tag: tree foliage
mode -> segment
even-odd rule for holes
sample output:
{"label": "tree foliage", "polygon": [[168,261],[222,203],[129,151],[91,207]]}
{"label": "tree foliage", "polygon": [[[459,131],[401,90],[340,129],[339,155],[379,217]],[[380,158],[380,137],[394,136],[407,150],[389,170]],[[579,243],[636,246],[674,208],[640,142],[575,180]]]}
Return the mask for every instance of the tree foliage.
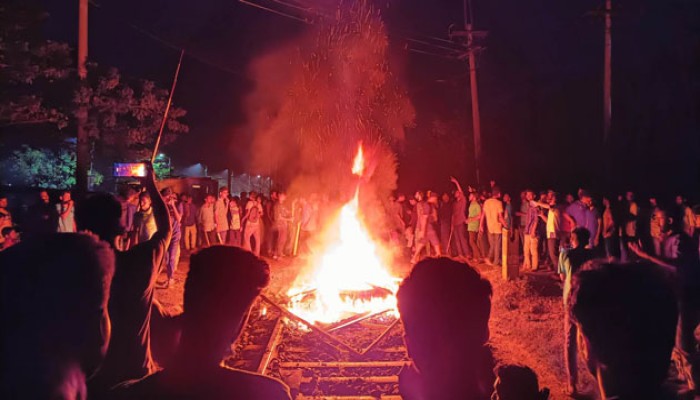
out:
{"label": "tree foliage", "polygon": [[[52,189],[68,189],[75,185],[75,177],[76,161],[75,150],[69,146],[65,146],[57,151],[44,148],[35,148],[25,145],[19,149],[12,152],[11,156],[1,163],[3,180],[11,184]],[[99,185],[103,179],[102,175],[93,171],[90,177],[94,185]]]}

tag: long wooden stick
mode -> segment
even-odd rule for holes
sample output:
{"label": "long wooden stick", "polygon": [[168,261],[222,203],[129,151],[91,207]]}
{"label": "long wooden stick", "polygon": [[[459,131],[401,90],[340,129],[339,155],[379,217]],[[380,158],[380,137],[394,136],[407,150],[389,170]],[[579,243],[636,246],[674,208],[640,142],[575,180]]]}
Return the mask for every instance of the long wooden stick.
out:
{"label": "long wooden stick", "polygon": [[171,106],[173,95],[176,87],[179,74],[181,66],[185,51],[182,48],[180,55],[179,61],[177,67],[174,77],[166,107],[161,124],[159,132],[154,148],[151,159],[151,163],[154,163],[160,144],[162,136],[167,120]]}

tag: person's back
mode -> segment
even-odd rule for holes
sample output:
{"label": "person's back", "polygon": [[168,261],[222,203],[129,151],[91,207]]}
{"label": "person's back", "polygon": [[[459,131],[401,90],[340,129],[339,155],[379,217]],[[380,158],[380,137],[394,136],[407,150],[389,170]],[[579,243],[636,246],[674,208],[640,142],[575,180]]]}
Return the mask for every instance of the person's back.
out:
{"label": "person's back", "polygon": [[182,331],[179,345],[169,366],[163,370],[139,380],[126,383],[115,391],[115,398],[146,398],[150,399],[171,398],[204,399],[259,399],[263,400],[290,399],[288,388],[280,381],[260,375],[222,367],[220,363],[226,349],[230,346],[231,338],[236,339],[240,334],[253,302],[263,288],[269,284],[269,266],[251,253],[237,247],[213,246],[191,255],[190,270],[185,286],[184,303],[185,312],[182,316]]}
{"label": "person's back", "polygon": [[590,262],[574,276],[568,310],[580,333],[582,352],[591,373],[596,377],[602,398],[626,400],[631,399],[660,399],[669,398],[663,386],[668,372],[676,331],[678,312],[676,296],[668,275],[660,266],[649,263],[619,264],[598,264]]}
{"label": "person's back", "polygon": [[[149,168],[148,176],[142,179],[151,200],[150,206],[157,229],[151,238],[125,251],[115,251],[116,268],[112,284],[112,294],[109,304],[109,310],[112,320],[112,341],[103,366],[96,377],[89,383],[92,391],[103,391],[123,381],[139,378],[155,371],[156,367],[150,352],[150,321],[156,280],[171,234],[171,227],[167,209],[156,188],[152,170]],[[109,194],[96,194],[81,202],[76,211],[76,217],[79,229],[94,232],[114,247],[117,237],[122,233],[121,218],[121,205],[115,197]]]}
{"label": "person's back", "polygon": [[503,212],[503,203],[499,198],[493,197],[488,199],[484,202],[483,209],[484,214],[486,221],[487,228],[489,233],[496,234],[500,234],[502,226],[501,221],[499,217]]}
{"label": "person's back", "polygon": [[0,382],[0,397],[6,399],[83,399],[87,397],[86,381],[99,366],[105,354],[110,338],[110,327],[107,305],[114,266],[114,254],[106,243],[98,241],[93,235],[65,233],[37,236],[0,253],[1,310],[3,333],[0,337],[3,358]]}
{"label": "person's back", "polygon": [[489,399],[493,387],[494,377],[493,373],[494,361],[487,344],[489,337],[488,321],[490,313],[491,286],[473,267],[445,258],[425,259],[415,265],[410,275],[403,281],[397,295],[398,306],[405,329],[408,352],[416,367],[404,369],[400,376],[400,391],[403,399]]}

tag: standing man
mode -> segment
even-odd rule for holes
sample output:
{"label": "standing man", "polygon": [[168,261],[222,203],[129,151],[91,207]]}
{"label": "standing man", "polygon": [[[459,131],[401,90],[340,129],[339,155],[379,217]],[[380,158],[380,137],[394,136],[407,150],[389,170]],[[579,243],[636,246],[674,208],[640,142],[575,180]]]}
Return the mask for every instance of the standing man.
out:
{"label": "standing man", "polygon": [[284,252],[289,235],[289,227],[293,220],[291,210],[286,202],[287,195],[283,191],[277,195],[277,203],[274,209],[275,214],[274,219],[274,228],[277,233],[277,240],[275,249],[273,253],[273,258],[276,259],[285,255]]}
{"label": "standing man", "polygon": [[198,221],[201,227],[203,234],[203,241],[206,247],[213,245],[218,243],[216,232],[216,227],[214,207],[215,201],[213,194],[206,194],[205,201],[199,211],[198,217]]}
{"label": "standing man", "polygon": [[219,188],[219,196],[214,205],[214,212],[216,229],[217,241],[218,244],[224,244],[228,243],[229,220],[228,216],[229,206],[229,190],[225,187]]}
{"label": "standing man", "polygon": [[29,215],[31,223],[29,228],[30,234],[44,234],[54,232],[57,225],[57,217],[56,208],[51,204],[49,194],[45,189],[39,192],[39,201],[29,209]]}
{"label": "standing man", "polygon": [[64,191],[60,197],[60,202],[56,206],[58,217],[57,232],[64,233],[77,232],[74,215],[74,203],[71,197],[71,191]]}
{"label": "standing man", "polygon": [[457,257],[465,261],[469,258],[470,252],[468,247],[468,243],[466,235],[466,215],[467,201],[464,193],[459,183],[456,178],[452,177],[449,180],[457,187],[454,195],[455,201],[453,202],[452,215],[452,225],[453,239],[455,243],[455,247],[457,252]]}
{"label": "standing man", "polygon": [[451,243],[453,239],[452,236],[451,224],[452,218],[452,206],[449,194],[443,192],[438,209],[438,215],[440,239],[441,246],[446,256],[451,256]]}
{"label": "standing man", "polygon": [[526,224],[524,230],[524,241],[523,245],[524,253],[524,262],[523,269],[535,271],[539,268],[539,251],[538,247],[539,243],[539,238],[537,232],[539,221],[539,208],[534,200],[535,194],[533,190],[525,190],[525,201],[528,205],[527,207]]}
{"label": "standing man", "polygon": [[182,210],[182,223],[184,230],[184,235],[185,249],[188,251],[194,251],[197,247],[197,225],[196,227],[197,208],[193,203],[192,196],[185,194],[182,198],[181,206]]}
{"label": "standing man", "polygon": [[492,197],[486,200],[483,207],[483,218],[485,219],[489,243],[489,253],[486,259],[486,263],[490,265],[501,265],[502,235],[502,230],[505,223],[503,212],[504,212],[500,189],[496,185],[492,189]]}
{"label": "standing man", "polygon": [[182,235],[181,221],[182,219],[181,205],[177,205],[177,196],[170,188],[166,188],[161,191],[161,194],[166,204],[170,218],[172,235],[167,252],[167,275],[168,279],[165,286],[166,288],[174,286],[174,274],[178,266],[180,255],[180,243]]}
{"label": "standing man", "polygon": [[552,270],[556,272],[558,268],[558,249],[560,242],[560,240],[558,236],[560,231],[560,211],[557,205],[557,194],[553,192],[549,195],[549,207],[546,220],[546,230],[547,250]]}
{"label": "standing man", "polygon": [[[263,208],[256,193],[251,191],[250,198],[246,205],[246,213],[243,219],[244,223],[243,246],[244,250],[252,251],[257,256],[259,256],[262,243],[261,238],[261,221],[263,214]],[[254,251],[251,245],[251,238],[254,238],[255,242]]]}
{"label": "standing man", "polygon": [[[6,195],[0,193],[0,230],[9,227],[13,227],[12,216],[8,208],[8,199]],[[0,247],[2,247],[4,240],[0,234]]]}
{"label": "standing man", "polygon": [[472,262],[477,263],[482,262],[482,256],[478,242],[479,231],[482,218],[482,208],[478,201],[477,194],[476,192],[469,192],[469,205],[467,223],[468,237],[469,245],[471,248]]}

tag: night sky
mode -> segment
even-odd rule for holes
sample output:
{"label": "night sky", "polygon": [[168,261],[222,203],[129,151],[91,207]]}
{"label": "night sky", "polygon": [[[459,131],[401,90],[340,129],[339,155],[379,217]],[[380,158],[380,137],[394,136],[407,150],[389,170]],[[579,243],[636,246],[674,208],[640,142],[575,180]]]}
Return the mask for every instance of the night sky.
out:
{"label": "night sky", "polygon": [[[667,194],[679,190],[698,195],[700,176],[700,2],[693,0],[614,0],[613,41],[613,128],[614,161],[607,165],[601,150],[602,132],[603,20],[589,13],[602,5],[602,0],[474,0],[476,28],[489,31],[478,64],[486,179],[495,178],[508,189],[552,186],[569,190],[588,185],[598,190],[632,188],[645,193]],[[246,76],[247,65],[257,55],[297,37],[308,26],[231,0],[118,0],[96,0],[90,7],[89,59],[100,64],[118,67],[126,75],[155,80],[161,87],[169,87],[177,61],[179,46],[187,50],[174,102],[186,108],[191,131],[164,150],[181,166],[202,162],[213,171],[229,167],[238,172],[245,171],[249,138],[239,132],[246,119],[241,100],[253,88]],[[473,181],[471,113],[467,67],[463,62],[406,51],[406,37],[432,36],[446,39],[449,24],[462,24],[462,0],[394,0],[383,11],[390,33],[395,71],[402,78],[417,111],[416,122],[400,152],[400,185],[403,191],[426,187],[447,189],[449,174]],[[42,2],[51,16],[46,27],[47,37],[76,44],[77,2],[69,8],[64,1],[46,0]],[[447,138],[433,133],[436,120],[442,121],[448,132]]]}

